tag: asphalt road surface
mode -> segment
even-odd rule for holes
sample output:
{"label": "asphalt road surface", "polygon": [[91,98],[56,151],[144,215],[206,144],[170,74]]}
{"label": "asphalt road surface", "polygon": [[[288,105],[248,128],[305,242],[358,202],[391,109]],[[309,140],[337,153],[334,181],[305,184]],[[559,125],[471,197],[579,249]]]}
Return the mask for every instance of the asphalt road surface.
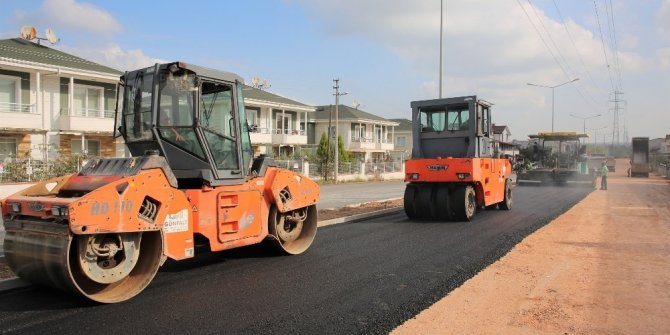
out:
{"label": "asphalt road surface", "polygon": [[[347,183],[320,185],[320,191],[321,198],[317,206],[319,209],[334,208],[340,208],[345,206],[380,200],[403,197],[405,186],[404,181],[386,181],[382,182]],[[0,216],[0,258],[4,253],[3,245],[5,232],[2,223],[2,219]],[[7,192],[7,196],[18,190],[12,189],[12,192]]]}
{"label": "asphalt road surface", "polygon": [[404,181],[386,181],[382,182],[346,183],[331,185],[320,185],[321,194],[321,198],[317,206],[319,209],[336,208],[340,208],[345,206],[379,200],[403,197],[405,186]]}
{"label": "asphalt road surface", "polygon": [[166,263],[150,286],[138,296],[127,302],[113,305],[97,305],[54,290],[31,287],[0,293],[0,333],[44,334],[63,333],[121,334],[125,333],[286,334],[376,334],[386,333],[444,296],[503,255],[522,239],[568,209],[593,190],[580,188],[516,187],[514,208],[510,211],[486,210],[477,214],[473,222],[411,222],[402,214],[362,222],[330,226],[320,229],[311,250],[300,256],[280,256],[269,254],[267,247],[249,247],[216,254],[203,254],[192,260]]}

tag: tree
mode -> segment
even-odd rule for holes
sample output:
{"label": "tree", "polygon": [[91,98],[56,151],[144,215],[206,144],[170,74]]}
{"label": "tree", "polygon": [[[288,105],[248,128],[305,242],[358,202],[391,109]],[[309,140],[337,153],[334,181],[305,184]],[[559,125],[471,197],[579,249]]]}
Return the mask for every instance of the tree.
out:
{"label": "tree", "polygon": [[319,162],[323,163],[328,161],[331,155],[330,154],[331,151],[329,147],[329,142],[325,132],[323,133],[320,140],[317,150],[317,154],[319,161]]}
{"label": "tree", "polygon": [[321,167],[321,170],[324,180],[328,180],[329,173],[331,169],[329,168],[332,163],[332,159],[333,153],[330,147],[330,144],[328,138],[325,133],[323,133],[320,140],[317,150],[317,157]]}
{"label": "tree", "polygon": [[[322,167],[323,176],[326,181],[334,170],[334,151],[331,146],[326,133],[323,133],[320,140],[317,150],[317,157]],[[338,153],[339,151],[338,161],[339,163],[344,162],[350,162],[352,157],[351,153],[345,149],[343,140],[341,136],[338,136]]]}
{"label": "tree", "polygon": [[338,158],[339,162],[348,162],[351,160],[351,156],[350,152],[345,149],[343,141],[341,136],[338,136],[338,148],[339,156]]}

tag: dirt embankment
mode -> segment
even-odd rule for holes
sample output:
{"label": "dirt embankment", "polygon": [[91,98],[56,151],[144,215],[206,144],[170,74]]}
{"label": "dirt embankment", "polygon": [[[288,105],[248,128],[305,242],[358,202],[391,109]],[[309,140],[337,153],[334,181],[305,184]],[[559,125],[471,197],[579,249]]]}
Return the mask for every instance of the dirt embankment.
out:
{"label": "dirt embankment", "polygon": [[670,182],[655,176],[648,178],[626,178],[627,161],[619,160],[615,173],[610,173],[608,190],[594,192],[566,213],[524,240],[505,256],[425,311],[395,330],[394,334],[638,334],[670,334],[670,219]]}

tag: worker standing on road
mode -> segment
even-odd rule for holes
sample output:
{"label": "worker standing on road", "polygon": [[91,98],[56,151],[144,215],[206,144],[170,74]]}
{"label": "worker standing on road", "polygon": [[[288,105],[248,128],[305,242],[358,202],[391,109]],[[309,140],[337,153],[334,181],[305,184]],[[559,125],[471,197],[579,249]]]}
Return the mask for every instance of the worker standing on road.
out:
{"label": "worker standing on road", "polygon": [[607,190],[607,176],[609,171],[608,169],[605,161],[603,161],[601,165],[601,190]]}

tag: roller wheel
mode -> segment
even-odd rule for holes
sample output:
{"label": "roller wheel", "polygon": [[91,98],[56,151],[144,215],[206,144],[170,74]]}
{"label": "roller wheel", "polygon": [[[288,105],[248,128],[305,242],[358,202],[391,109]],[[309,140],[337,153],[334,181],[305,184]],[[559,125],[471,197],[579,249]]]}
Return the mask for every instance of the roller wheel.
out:
{"label": "roller wheel", "polygon": [[512,188],[509,182],[505,183],[504,197],[503,201],[499,203],[499,208],[503,210],[510,210],[512,207],[513,203],[513,199]]}
{"label": "roller wheel", "polygon": [[102,303],[116,303],[130,299],[145,289],[154,277],[162,261],[163,253],[163,244],[160,232],[98,234],[92,235],[59,235],[44,233],[14,231],[8,232],[5,246],[8,263],[19,277],[33,283],[73,291],[91,300]]}
{"label": "roller wheel", "polygon": [[269,232],[276,247],[281,251],[287,254],[295,255],[300,254],[307,250],[313,242],[317,229],[317,213],[316,204],[306,207],[283,213],[278,212],[275,206],[270,209],[269,222]]}
{"label": "roller wheel", "polygon": [[434,199],[437,215],[440,220],[453,220],[454,216],[452,209],[449,188],[445,185],[439,185],[436,190]]}
{"label": "roller wheel", "polygon": [[477,207],[475,190],[472,186],[468,185],[455,188],[453,200],[454,210],[456,214],[456,218],[459,220],[470,221],[476,212]]}
{"label": "roller wheel", "polygon": [[407,185],[405,189],[403,200],[404,208],[405,212],[409,219],[417,219],[418,217],[416,209],[416,199],[417,187],[414,185]]}
{"label": "roller wheel", "polygon": [[433,190],[432,185],[424,185],[421,187],[419,187],[418,191],[417,204],[418,216],[424,219],[432,220],[436,218],[436,209],[433,203]]}

